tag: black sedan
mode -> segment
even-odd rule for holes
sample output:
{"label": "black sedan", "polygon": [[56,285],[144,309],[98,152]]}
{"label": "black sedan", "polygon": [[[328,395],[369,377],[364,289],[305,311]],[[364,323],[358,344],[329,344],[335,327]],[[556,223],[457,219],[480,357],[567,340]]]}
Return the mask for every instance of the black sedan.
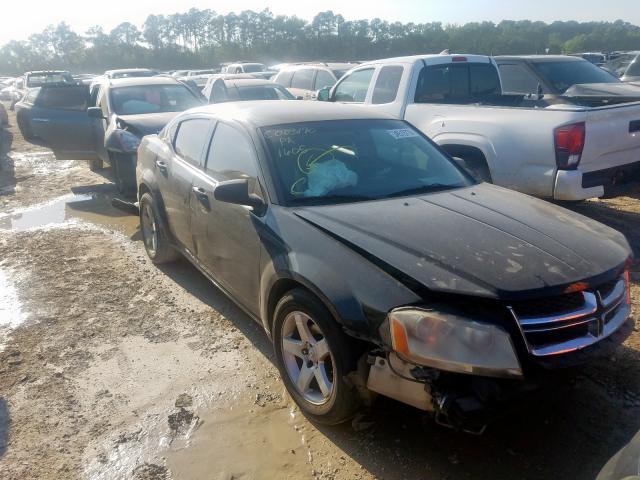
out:
{"label": "black sedan", "polygon": [[348,419],[369,391],[380,393],[434,413],[437,422],[479,432],[498,403],[526,391],[548,369],[574,364],[617,345],[630,332],[630,305],[627,266],[631,253],[623,235],[596,222],[540,200],[488,184],[478,184],[433,143],[408,123],[354,106],[296,102],[237,102],[193,109],[175,117],[159,135],[145,137],[140,145],[137,172],[141,227],[147,253],[155,263],[170,261],[182,253],[264,327],[274,342],[276,361],[287,389],[304,412],[317,421],[335,423]]}

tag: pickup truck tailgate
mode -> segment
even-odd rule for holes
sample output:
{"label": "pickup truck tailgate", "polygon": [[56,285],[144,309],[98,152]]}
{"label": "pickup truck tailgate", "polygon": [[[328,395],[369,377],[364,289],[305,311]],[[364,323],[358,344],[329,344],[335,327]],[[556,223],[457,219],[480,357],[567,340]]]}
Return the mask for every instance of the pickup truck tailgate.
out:
{"label": "pickup truck tailgate", "polygon": [[636,162],[640,167],[640,103],[633,103],[613,106],[595,108],[587,112],[586,135],[580,168],[584,172],[590,172],[625,166]]}

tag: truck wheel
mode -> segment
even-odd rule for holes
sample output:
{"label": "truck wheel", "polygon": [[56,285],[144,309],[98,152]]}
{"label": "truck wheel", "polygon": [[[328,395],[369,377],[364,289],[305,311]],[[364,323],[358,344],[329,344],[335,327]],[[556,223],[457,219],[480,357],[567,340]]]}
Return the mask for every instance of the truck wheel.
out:
{"label": "truck wheel", "polygon": [[91,171],[99,171],[103,169],[103,163],[102,159],[98,158],[94,159],[89,160],[89,167]]}
{"label": "truck wheel", "polygon": [[277,365],[286,388],[297,405],[311,419],[322,424],[333,425],[349,420],[356,412],[361,402],[355,387],[345,381],[347,374],[356,369],[357,358],[354,346],[319,300],[304,289],[294,289],[283,296],[275,307],[273,330],[274,348]]}
{"label": "truck wheel", "polygon": [[162,264],[174,261],[179,258],[179,254],[173,247],[169,241],[163,224],[158,213],[158,209],[154,200],[150,193],[146,193],[141,196],[139,206],[140,224],[143,241],[147,254],[154,264]]}
{"label": "truck wheel", "polygon": [[112,153],[110,156],[112,167],[114,174],[116,187],[119,193],[126,197],[130,197],[134,196],[136,192],[135,159],[133,156],[119,153]]}

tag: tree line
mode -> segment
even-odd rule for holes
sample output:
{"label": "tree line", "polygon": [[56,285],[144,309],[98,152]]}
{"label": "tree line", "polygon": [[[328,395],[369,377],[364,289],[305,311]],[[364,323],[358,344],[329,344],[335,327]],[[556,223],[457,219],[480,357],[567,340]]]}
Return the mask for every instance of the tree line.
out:
{"label": "tree line", "polygon": [[420,23],[389,22],[379,19],[350,21],[332,11],[320,12],[310,22],[295,16],[275,15],[267,9],[260,12],[248,11],[223,15],[209,9],[192,8],[186,12],[167,15],[149,15],[141,27],[125,21],[107,33],[98,25],[81,34],[73,31],[66,22],[48,26],[43,32],[33,34],[25,41],[11,41],[0,48],[0,73],[16,74],[35,69],[67,69],[77,72],[100,72],[108,68],[146,66],[162,69],[213,67],[221,62],[238,60],[272,62],[297,61],[354,61],[422,53],[437,53],[445,49],[457,52],[487,54],[570,53],[590,51],[640,50],[640,27],[621,20],[613,22],[558,22],[549,23],[528,21],[474,22],[461,25],[444,25],[440,22]]}

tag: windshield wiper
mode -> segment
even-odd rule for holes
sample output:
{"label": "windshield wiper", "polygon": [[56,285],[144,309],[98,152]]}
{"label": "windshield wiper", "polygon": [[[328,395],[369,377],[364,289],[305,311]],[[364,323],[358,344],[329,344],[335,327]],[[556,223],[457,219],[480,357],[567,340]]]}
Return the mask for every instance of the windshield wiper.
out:
{"label": "windshield wiper", "polygon": [[321,204],[330,203],[357,202],[362,201],[373,200],[376,198],[368,196],[351,194],[351,195],[344,194],[336,195],[329,195],[313,197],[314,196],[305,197],[301,197],[291,200],[291,203],[300,204]]}
{"label": "windshield wiper", "polygon": [[385,198],[390,198],[397,197],[414,195],[424,193],[429,193],[446,190],[457,188],[464,186],[465,185],[453,184],[455,185],[447,184],[443,184],[436,183],[432,184],[424,185],[418,187],[414,187],[402,190],[385,195]]}

